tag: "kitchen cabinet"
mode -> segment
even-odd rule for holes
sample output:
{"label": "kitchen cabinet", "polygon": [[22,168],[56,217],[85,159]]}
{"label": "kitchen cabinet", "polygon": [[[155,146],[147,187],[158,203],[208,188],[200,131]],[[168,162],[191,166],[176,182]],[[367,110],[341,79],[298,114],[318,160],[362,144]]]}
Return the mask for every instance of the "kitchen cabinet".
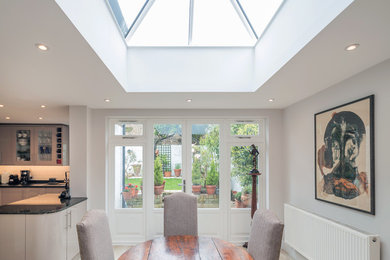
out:
{"label": "kitchen cabinet", "polygon": [[85,200],[60,211],[52,213],[34,214],[0,214],[0,260],[9,260],[13,259],[22,260],[70,260],[75,258],[79,251],[78,239],[77,235],[76,226],[81,220],[86,211],[87,205]]}
{"label": "kitchen cabinet", "polygon": [[67,125],[34,125],[12,124],[0,124],[0,165],[69,165],[69,149],[68,145],[69,141],[69,129]]}
{"label": "kitchen cabinet", "polygon": [[[26,215],[26,260],[54,259],[71,260],[78,254],[79,250],[78,239],[77,235],[76,224],[80,222],[86,210],[86,200],[74,206],[62,211],[56,213],[39,215]],[[46,246],[50,244],[50,248]]]}

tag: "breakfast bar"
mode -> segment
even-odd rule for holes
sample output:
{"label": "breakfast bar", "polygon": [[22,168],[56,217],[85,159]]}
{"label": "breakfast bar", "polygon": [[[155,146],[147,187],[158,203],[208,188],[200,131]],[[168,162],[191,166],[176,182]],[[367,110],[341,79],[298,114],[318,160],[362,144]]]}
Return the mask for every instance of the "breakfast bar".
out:
{"label": "breakfast bar", "polygon": [[76,223],[79,222],[86,211],[86,197],[76,197],[69,199],[58,199],[59,193],[48,193],[0,206],[0,259],[24,259],[28,260],[43,259],[71,259],[78,254],[78,244],[76,228]]}

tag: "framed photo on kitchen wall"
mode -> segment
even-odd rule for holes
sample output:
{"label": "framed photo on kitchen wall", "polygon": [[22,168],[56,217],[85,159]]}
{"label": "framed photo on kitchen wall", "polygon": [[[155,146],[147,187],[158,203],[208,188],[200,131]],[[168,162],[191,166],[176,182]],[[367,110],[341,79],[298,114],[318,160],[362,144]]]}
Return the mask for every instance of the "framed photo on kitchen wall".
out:
{"label": "framed photo on kitchen wall", "polygon": [[314,115],[315,127],[315,199],[350,208],[375,215],[374,154],[374,94],[352,102],[335,107],[318,113]]}

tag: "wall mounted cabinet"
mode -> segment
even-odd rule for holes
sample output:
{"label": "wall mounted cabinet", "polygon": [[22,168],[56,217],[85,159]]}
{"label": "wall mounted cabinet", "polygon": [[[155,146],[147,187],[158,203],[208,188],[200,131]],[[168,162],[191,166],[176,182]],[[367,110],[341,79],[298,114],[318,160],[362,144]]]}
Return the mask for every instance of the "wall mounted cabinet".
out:
{"label": "wall mounted cabinet", "polygon": [[12,124],[0,124],[0,165],[69,165],[69,129],[67,125],[34,125]]}

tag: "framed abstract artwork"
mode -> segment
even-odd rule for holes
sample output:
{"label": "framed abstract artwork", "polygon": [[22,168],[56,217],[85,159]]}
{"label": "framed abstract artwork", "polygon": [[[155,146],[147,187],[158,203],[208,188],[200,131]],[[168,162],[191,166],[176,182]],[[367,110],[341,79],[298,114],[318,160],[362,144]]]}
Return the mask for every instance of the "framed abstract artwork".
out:
{"label": "framed abstract artwork", "polygon": [[314,117],[315,125],[315,198],[319,200],[358,210],[375,215],[374,155],[374,95],[372,95],[361,99],[317,113]]}

